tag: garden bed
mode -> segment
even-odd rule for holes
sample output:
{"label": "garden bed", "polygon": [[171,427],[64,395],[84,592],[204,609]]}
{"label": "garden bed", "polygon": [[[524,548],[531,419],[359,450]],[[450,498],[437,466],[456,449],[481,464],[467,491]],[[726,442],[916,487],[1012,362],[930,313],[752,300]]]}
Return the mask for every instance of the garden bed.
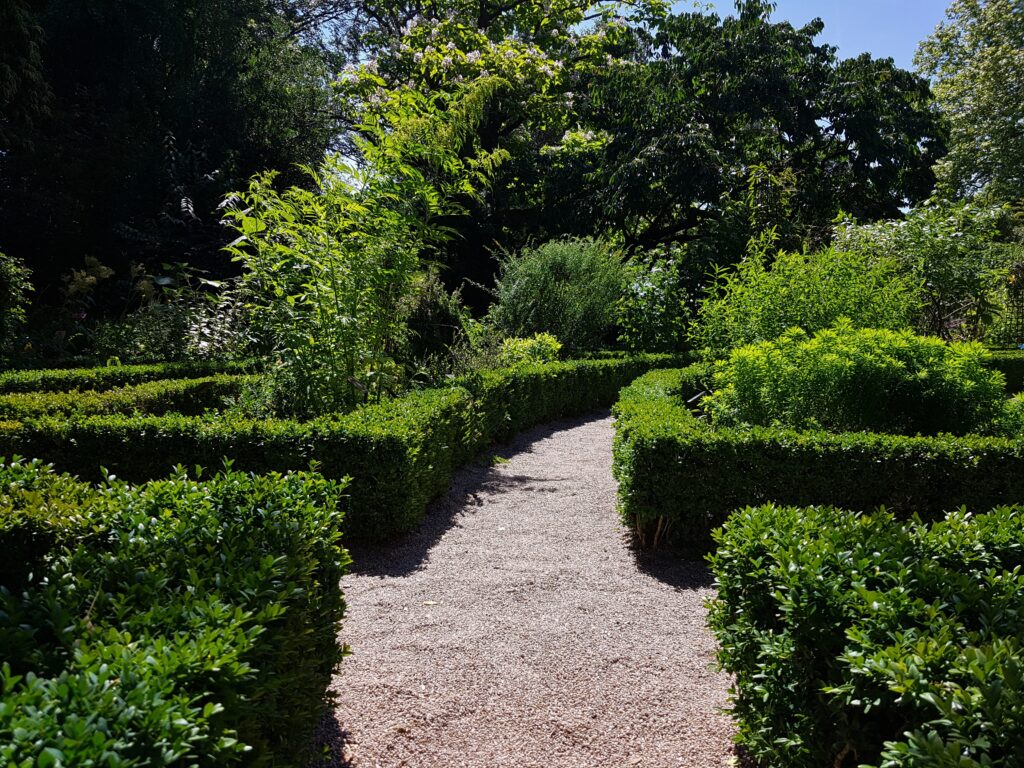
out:
{"label": "garden bed", "polygon": [[795,505],[829,504],[855,510],[870,510],[883,505],[901,513],[916,513],[931,519],[964,505],[979,510],[1024,500],[1024,439],[972,435],[923,437],[873,433],[836,433],[767,427],[715,428],[686,405],[706,389],[709,370],[705,365],[683,369],[658,371],[645,375],[625,389],[614,411],[617,418],[614,470],[620,485],[620,510],[625,523],[649,546],[667,542],[703,550],[710,544],[710,533],[736,508],[768,502]]}
{"label": "garden bed", "polygon": [[[446,489],[453,472],[487,445],[534,425],[612,405],[621,388],[649,369],[674,361],[671,356],[648,355],[617,359],[571,361],[476,373],[449,387],[419,391],[345,414],[304,422],[281,420],[252,420],[235,417],[124,414],[91,415],[88,411],[33,416],[0,424],[0,454],[41,458],[86,479],[99,479],[102,468],[125,480],[142,481],[166,475],[174,465],[219,467],[228,459],[235,469],[254,472],[302,470],[312,466],[331,479],[353,478],[348,490],[345,532],[358,539],[381,540],[407,533],[421,520],[428,502]],[[110,393],[109,399],[124,398],[123,394]]]}

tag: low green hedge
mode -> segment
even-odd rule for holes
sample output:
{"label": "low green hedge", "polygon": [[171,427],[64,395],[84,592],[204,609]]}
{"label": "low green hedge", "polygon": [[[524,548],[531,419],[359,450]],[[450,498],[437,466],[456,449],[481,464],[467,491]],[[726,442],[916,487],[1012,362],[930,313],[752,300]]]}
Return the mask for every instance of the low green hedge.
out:
{"label": "low green hedge", "polygon": [[174,464],[219,466],[226,457],[236,469],[254,472],[301,470],[311,466],[329,478],[351,477],[344,532],[356,539],[379,541],[409,532],[421,520],[428,502],[446,490],[454,471],[490,443],[534,425],[611,405],[620,389],[644,371],[673,359],[667,356],[643,356],[620,360],[573,361],[482,373],[462,381],[463,386],[424,390],[347,414],[307,422],[181,416],[103,416],[39,417],[0,425],[0,453],[37,457],[54,463],[59,469],[91,479],[99,478],[101,466],[122,479],[141,481],[165,475]]}
{"label": "low green hedge", "polygon": [[709,543],[709,532],[737,508],[771,501],[797,505],[828,504],[863,511],[883,506],[933,517],[960,506],[985,509],[1024,500],[1024,440],[970,435],[921,437],[868,433],[834,433],[766,427],[714,428],[684,403],[699,393],[706,380],[706,369],[694,368],[649,373],[624,390],[615,410],[617,419],[613,469],[619,484],[620,510],[625,523],[636,530],[642,542],[653,546],[665,541],[701,549]]}
{"label": "low green hedge", "polygon": [[344,651],[336,637],[345,607],[339,584],[349,560],[339,545],[337,499],[344,485],[306,474],[250,476],[232,471],[198,482],[181,474],[136,488],[113,480],[94,489],[40,465],[20,462],[0,467],[0,552],[26,554],[21,573],[5,567],[0,593],[0,764],[21,766],[140,765],[220,766],[230,763],[303,766],[313,730],[324,708],[329,680]]}
{"label": "low green hedge", "polygon": [[480,372],[459,382],[472,393],[483,420],[483,428],[488,441],[504,440],[528,428],[554,420],[583,414],[614,403],[621,389],[638,377],[656,367],[671,364],[679,358],[671,355],[640,355],[630,357],[591,359],[545,364],[527,365],[514,368]]}
{"label": "low green hedge", "polygon": [[46,415],[73,415],[128,414],[139,412],[151,415],[161,415],[172,412],[187,415],[199,415],[208,409],[220,407],[226,398],[236,396],[245,384],[256,377],[223,374],[204,378],[153,381],[101,391],[41,392],[0,394],[0,420],[19,420]]}
{"label": "low green hedge", "polygon": [[990,355],[989,366],[1002,372],[1006,379],[1006,388],[1008,393],[1019,393],[1024,391],[1024,350],[991,350]]}
{"label": "low green hedge", "polygon": [[239,374],[251,372],[255,366],[253,362],[220,362],[167,363],[142,365],[123,365],[91,368],[18,370],[0,373],[0,394],[43,392],[100,391],[165,379],[203,378],[219,374]]}
{"label": "low green hedge", "polygon": [[332,479],[359,478],[350,485],[345,530],[356,538],[381,539],[412,529],[430,498],[444,490],[455,466],[464,458],[473,435],[472,400],[464,389],[422,391],[343,416],[308,422],[191,417],[174,414],[159,416],[101,416],[43,417],[0,429],[0,452],[44,458],[62,470],[91,480],[101,477],[101,467],[122,479],[138,482],[166,475],[175,464],[219,466],[228,458],[235,469],[256,473],[303,470],[315,464],[317,471]]}
{"label": "low green hedge", "polygon": [[783,508],[767,506],[738,511],[715,536],[717,551],[710,559],[718,589],[709,620],[720,644],[719,660],[736,679],[732,700],[741,740],[762,764],[786,768],[875,766],[929,768],[1012,768],[1024,761],[1024,511],[1006,507],[975,517],[961,511],[934,525],[899,521],[889,512],[862,515],[825,508]]}

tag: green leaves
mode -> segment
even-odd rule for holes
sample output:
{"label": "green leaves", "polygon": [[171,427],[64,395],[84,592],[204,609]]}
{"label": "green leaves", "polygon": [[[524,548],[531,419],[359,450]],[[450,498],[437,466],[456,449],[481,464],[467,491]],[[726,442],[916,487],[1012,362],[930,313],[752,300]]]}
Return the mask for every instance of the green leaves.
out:
{"label": "green leaves", "polygon": [[312,188],[292,187],[279,193],[272,173],[253,179],[247,192],[234,195],[224,211],[228,222],[244,236],[227,249],[245,268],[244,282],[255,297],[255,308],[271,337],[276,364],[269,368],[263,392],[256,395],[276,415],[307,417],[346,410],[400,391],[403,381],[396,359],[408,332],[401,310],[412,291],[421,256],[445,237],[435,220],[460,212],[459,197],[487,183],[486,168],[498,162],[497,155],[466,152],[468,137],[501,84],[487,78],[449,98],[423,96],[407,88],[390,94],[386,108],[369,116],[360,139],[361,163],[350,162],[332,154],[316,169],[304,168]]}
{"label": "green leaves", "polygon": [[909,281],[920,284],[922,305],[913,322],[922,332],[948,339],[981,339],[993,324],[1003,298],[999,290],[1005,288],[1007,268],[1016,257],[1012,247],[1001,243],[1000,229],[1007,212],[999,208],[970,202],[952,203],[933,200],[909,211],[904,218],[875,224],[855,224],[850,218],[841,218],[836,229],[836,247],[860,254],[862,258],[893,260]]}
{"label": "green leaves", "polygon": [[799,328],[791,329],[775,340],[734,349],[715,373],[715,392],[701,403],[717,426],[748,424],[846,432],[864,431],[930,435],[944,432],[957,434],[994,432],[1004,411],[1005,381],[1002,374],[987,367],[988,354],[978,343],[946,343],[936,338],[915,336],[911,331],[857,330],[845,322],[810,336]]}
{"label": "green leaves", "polygon": [[503,258],[495,292],[497,301],[488,316],[499,332],[515,337],[524,337],[539,333],[553,334],[571,355],[600,349],[608,340],[616,319],[617,306],[628,278],[628,272],[618,251],[603,242],[586,239],[568,239],[550,242]]}
{"label": "green leaves", "polygon": [[1018,508],[1002,508],[978,517],[959,512],[930,527],[917,522],[900,523],[888,512],[862,516],[829,508],[784,508],[771,505],[737,511],[714,536],[719,549],[709,559],[718,584],[718,598],[711,604],[710,623],[720,642],[719,662],[737,678],[733,701],[742,740],[761,761],[790,766],[847,765],[837,757],[852,752],[862,766],[953,768],[1013,765],[1024,736],[1024,702],[1020,686],[1024,636],[1021,564],[1024,516]]}
{"label": "green leaves", "polygon": [[1015,203],[1024,199],[1024,141],[1020,127],[1024,114],[1024,102],[1020,85],[1024,80],[1024,21],[1016,0],[952,0],[946,13],[946,19],[919,48],[915,63],[922,72],[933,79],[936,99],[950,123],[950,153],[939,165],[939,177],[944,192],[953,196],[970,196],[981,193],[996,201]]}
{"label": "green leaves", "polygon": [[0,467],[0,539],[6,551],[27,540],[33,543],[22,563],[40,569],[32,581],[0,570],[0,632],[6,652],[0,678],[0,762],[16,765],[162,765],[173,762],[218,766],[246,759],[294,761],[320,716],[329,679],[344,650],[335,641],[344,606],[338,583],[349,559],[338,544],[340,515],[336,505],[345,485],[307,474],[257,476],[226,472],[199,482],[182,473],[135,488],[110,479],[96,489],[38,463],[15,462]]}
{"label": "green leaves", "polygon": [[751,253],[732,271],[721,271],[717,276],[717,283],[700,303],[697,321],[691,329],[692,344],[709,358],[724,357],[734,347],[777,338],[790,327],[800,327],[809,332],[827,329],[843,317],[859,328],[899,329],[911,327],[920,304],[918,280],[908,276],[899,263],[885,253],[830,249],[814,253],[779,253],[771,257],[766,247],[751,247]]}

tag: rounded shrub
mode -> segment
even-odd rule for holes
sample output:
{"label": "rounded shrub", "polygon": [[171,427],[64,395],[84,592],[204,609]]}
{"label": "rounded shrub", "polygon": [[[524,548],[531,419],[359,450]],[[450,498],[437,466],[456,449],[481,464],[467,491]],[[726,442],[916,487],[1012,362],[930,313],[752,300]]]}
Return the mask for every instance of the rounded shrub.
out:
{"label": "rounded shrub", "polygon": [[852,328],[847,322],[812,335],[797,327],[772,340],[735,349],[728,359],[719,363],[714,376],[714,391],[703,403],[716,425],[780,425],[803,429],[819,428],[837,432],[868,431],[907,434],[967,433],[992,430],[1004,412],[1005,380],[1002,374],[985,366],[989,354],[979,343],[946,343],[937,338],[916,336],[912,332]]}
{"label": "rounded shrub", "polygon": [[616,320],[617,306],[627,280],[627,267],[613,247],[599,241],[584,239],[568,239],[549,242],[535,248],[527,248],[519,254],[503,258],[495,292],[497,300],[490,313],[491,320],[498,331],[510,337],[528,337],[538,333],[550,333],[559,339],[570,354],[599,349],[610,339]]}

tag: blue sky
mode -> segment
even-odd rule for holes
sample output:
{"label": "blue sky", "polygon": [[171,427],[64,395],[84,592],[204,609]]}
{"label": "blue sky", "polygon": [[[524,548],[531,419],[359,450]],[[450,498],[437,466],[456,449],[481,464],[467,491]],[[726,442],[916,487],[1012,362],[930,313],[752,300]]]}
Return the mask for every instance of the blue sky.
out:
{"label": "blue sky", "polygon": [[[866,51],[877,57],[892,57],[900,67],[911,68],[914,53],[919,42],[930,34],[943,18],[949,0],[777,0],[776,20],[790,20],[794,25],[799,26],[816,17],[821,17],[826,24],[822,40],[839,47],[841,57],[852,57]],[[714,5],[719,13],[725,15],[734,11],[732,0],[718,0]],[[676,3],[676,9],[692,8],[692,2]]]}

